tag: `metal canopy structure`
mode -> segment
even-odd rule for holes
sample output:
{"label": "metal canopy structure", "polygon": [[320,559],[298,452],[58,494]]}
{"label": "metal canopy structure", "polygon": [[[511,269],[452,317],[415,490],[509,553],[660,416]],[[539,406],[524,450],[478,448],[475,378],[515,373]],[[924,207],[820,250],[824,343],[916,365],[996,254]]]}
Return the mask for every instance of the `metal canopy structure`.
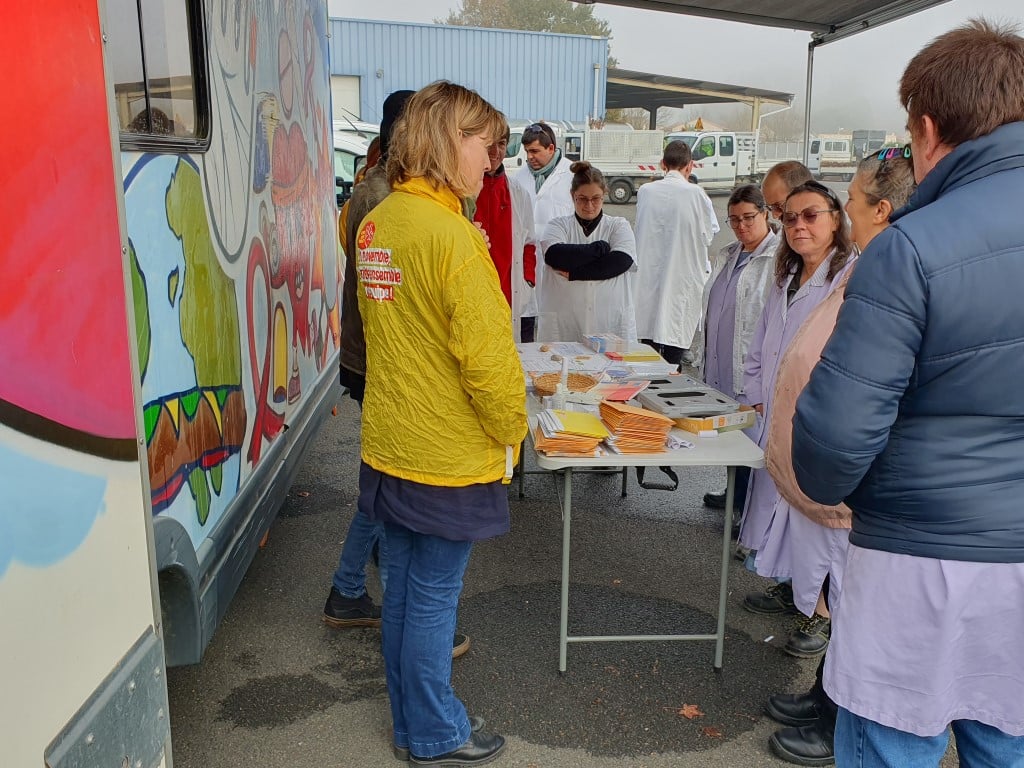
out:
{"label": "metal canopy structure", "polygon": [[654,10],[780,28],[806,30],[812,34],[812,45],[823,45],[907,16],[950,0],[847,0],[843,2],[822,2],[818,0],[763,0],[753,3],[748,0],[701,0],[697,3],[686,0],[575,0],[584,4],[600,3],[640,9]]}
{"label": "metal canopy structure", "polygon": [[811,100],[813,76],[813,56],[815,48],[911,15],[949,1],[945,0],[848,0],[842,2],[823,2],[819,0],[760,0],[756,3],[744,0],[636,0],[572,0],[584,4],[600,3],[638,9],[652,10],[781,28],[805,30],[811,33],[808,51],[805,121],[805,148],[809,147]]}
{"label": "metal canopy structure", "polygon": [[606,108],[641,108],[649,110],[651,129],[655,128],[658,108],[663,106],[678,108],[693,104],[742,103],[752,107],[752,130],[757,128],[762,105],[777,105],[789,108],[795,95],[788,93],[646,73],[621,69],[609,69],[607,75]]}

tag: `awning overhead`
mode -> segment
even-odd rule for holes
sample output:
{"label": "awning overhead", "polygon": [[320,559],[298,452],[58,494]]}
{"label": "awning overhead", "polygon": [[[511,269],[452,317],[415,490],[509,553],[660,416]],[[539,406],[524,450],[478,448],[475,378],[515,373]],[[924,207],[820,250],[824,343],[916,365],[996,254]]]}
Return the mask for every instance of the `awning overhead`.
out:
{"label": "awning overhead", "polygon": [[[748,0],[701,0],[697,3],[686,0],[596,0],[604,4],[698,16],[782,28],[806,30],[812,34],[812,45],[822,45],[910,15],[948,1],[944,0],[846,0],[842,2],[822,2],[818,0],[759,0],[755,3]],[[595,0],[582,0],[586,4],[593,4]]]}
{"label": "awning overhead", "polygon": [[678,108],[693,104],[744,103],[753,106],[755,102],[785,106],[792,105],[793,94],[749,87],[710,82],[620,69],[608,69],[606,103],[609,109],[673,107]]}

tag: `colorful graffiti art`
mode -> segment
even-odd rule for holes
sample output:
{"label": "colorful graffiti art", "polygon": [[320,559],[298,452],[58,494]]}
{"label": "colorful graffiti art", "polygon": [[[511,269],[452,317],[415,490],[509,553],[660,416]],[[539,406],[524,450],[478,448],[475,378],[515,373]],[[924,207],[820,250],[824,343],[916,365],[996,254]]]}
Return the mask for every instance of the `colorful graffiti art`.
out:
{"label": "colorful graffiti art", "polygon": [[[326,57],[326,19],[317,22],[299,5],[252,1],[211,7],[209,23],[213,101],[212,140],[208,151],[191,155],[123,153],[124,187],[146,443],[154,513],[171,516],[185,527],[197,546],[222,517],[294,412],[303,406],[338,343],[340,267],[337,254]],[[258,30],[272,30],[277,45],[258,45]]]}
{"label": "colorful graffiti art", "polygon": [[133,269],[133,296],[144,406],[143,411],[153,508],[155,512],[175,509],[175,502],[184,487],[190,500],[176,516],[193,531],[207,522],[212,511],[222,511],[239,486],[241,451],[248,421],[242,386],[239,316],[234,284],[219,263],[206,217],[198,168],[186,158],[172,156],[142,155],[126,175],[125,190],[127,222]]}

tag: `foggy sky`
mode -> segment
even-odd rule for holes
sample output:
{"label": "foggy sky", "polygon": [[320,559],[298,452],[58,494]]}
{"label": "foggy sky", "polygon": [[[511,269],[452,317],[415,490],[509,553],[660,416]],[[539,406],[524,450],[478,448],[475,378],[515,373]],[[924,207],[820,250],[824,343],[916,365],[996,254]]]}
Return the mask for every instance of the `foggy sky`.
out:
{"label": "foggy sky", "polygon": [[[608,21],[612,29],[611,51],[624,69],[788,92],[797,94],[798,108],[802,109],[806,75],[808,32],[768,28],[652,11],[643,11],[599,4],[593,5],[595,15]],[[1020,0],[955,0],[909,17],[816,49],[814,60],[814,86],[811,117],[816,131],[847,131],[860,128],[883,129],[903,134],[906,117],[897,100],[898,81],[906,64],[918,50],[936,36],[978,15],[992,20],[1014,20],[1023,25]],[[328,0],[330,16],[430,23],[460,5],[457,0]]]}

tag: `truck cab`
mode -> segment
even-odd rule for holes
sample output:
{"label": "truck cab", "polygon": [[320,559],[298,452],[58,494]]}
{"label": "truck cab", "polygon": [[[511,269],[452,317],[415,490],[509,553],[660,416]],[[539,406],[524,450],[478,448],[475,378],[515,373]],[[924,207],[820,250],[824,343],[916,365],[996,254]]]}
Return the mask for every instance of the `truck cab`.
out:
{"label": "truck cab", "polygon": [[753,134],[724,132],[687,132],[668,134],[666,141],[683,140],[691,147],[694,163],[691,180],[708,190],[730,190],[740,181],[753,177],[752,167],[754,146]]}

